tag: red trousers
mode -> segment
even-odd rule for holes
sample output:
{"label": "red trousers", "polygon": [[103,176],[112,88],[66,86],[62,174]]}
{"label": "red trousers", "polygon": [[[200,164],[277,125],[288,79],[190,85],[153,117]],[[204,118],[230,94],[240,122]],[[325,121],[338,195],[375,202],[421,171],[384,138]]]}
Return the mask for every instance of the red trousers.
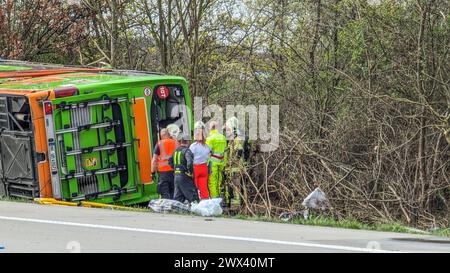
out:
{"label": "red trousers", "polygon": [[208,184],[208,166],[205,162],[205,164],[194,164],[194,181],[196,185],[200,192],[200,199],[208,199],[209,197]]}

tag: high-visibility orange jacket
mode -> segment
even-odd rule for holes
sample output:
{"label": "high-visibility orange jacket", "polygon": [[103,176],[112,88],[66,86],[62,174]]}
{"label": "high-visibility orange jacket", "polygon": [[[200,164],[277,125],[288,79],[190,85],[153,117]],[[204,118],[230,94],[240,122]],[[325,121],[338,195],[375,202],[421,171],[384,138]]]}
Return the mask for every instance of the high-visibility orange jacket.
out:
{"label": "high-visibility orange jacket", "polygon": [[172,139],[165,139],[158,142],[159,150],[160,151],[158,159],[158,172],[164,172],[173,171],[173,170],[170,166],[168,161],[170,157],[172,157],[173,154],[176,149],[176,141]]}

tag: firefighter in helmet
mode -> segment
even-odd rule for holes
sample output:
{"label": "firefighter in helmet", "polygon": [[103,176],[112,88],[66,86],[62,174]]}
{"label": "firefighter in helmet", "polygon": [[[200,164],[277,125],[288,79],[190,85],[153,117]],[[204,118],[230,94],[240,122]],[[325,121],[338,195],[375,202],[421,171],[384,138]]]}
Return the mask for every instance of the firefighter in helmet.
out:
{"label": "firefighter in helmet", "polygon": [[235,117],[231,117],[225,124],[224,128],[225,130],[227,141],[227,150],[226,152],[228,160],[225,169],[225,174],[226,180],[224,189],[225,193],[225,200],[226,206],[232,210],[239,209],[242,204],[242,197],[245,197],[245,191],[243,185],[243,178],[246,168],[245,160],[244,156],[245,152],[245,141],[239,129],[239,120]]}

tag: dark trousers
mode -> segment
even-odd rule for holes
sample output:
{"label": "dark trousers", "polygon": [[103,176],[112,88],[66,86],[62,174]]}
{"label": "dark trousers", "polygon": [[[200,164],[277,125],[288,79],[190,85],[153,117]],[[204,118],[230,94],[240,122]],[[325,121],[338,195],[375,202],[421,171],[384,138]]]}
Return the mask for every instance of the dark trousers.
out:
{"label": "dark trousers", "polygon": [[157,191],[161,196],[161,198],[166,199],[173,199],[174,195],[174,176],[173,172],[159,172],[159,179],[157,187]]}
{"label": "dark trousers", "polygon": [[185,202],[183,201],[187,200],[190,202],[197,201],[199,201],[198,190],[194,183],[193,178],[184,174],[175,174],[174,183],[175,185],[174,200],[181,202]]}

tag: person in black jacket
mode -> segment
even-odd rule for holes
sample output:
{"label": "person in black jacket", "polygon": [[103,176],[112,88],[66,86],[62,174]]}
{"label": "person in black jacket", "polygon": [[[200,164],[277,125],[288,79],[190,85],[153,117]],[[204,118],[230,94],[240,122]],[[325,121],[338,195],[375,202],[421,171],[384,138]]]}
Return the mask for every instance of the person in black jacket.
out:
{"label": "person in black jacket", "polygon": [[198,190],[193,180],[193,164],[194,156],[189,148],[190,142],[190,135],[186,135],[181,138],[180,145],[175,151],[173,155],[169,160],[169,164],[174,170],[174,181],[175,187],[174,196],[174,200],[181,202],[188,201],[191,203],[195,201],[199,202]]}

